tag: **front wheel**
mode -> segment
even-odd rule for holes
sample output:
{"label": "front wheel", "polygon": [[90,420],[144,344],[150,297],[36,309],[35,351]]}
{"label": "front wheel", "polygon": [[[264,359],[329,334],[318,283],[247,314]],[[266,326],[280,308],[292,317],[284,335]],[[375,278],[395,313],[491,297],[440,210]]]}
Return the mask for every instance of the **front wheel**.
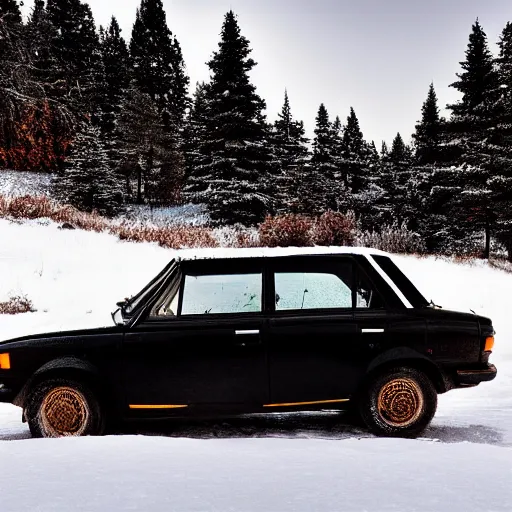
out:
{"label": "front wheel", "polygon": [[430,423],[437,409],[437,392],[431,381],[424,373],[412,368],[396,368],[378,374],[370,380],[361,396],[359,406],[361,417],[370,430],[375,434],[380,436],[401,437],[417,437]]}
{"label": "front wheel", "polygon": [[89,388],[80,382],[66,379],[50,379],[35,386],[28,399],[25,413],[29,427],[33,437],[74,437],[96,435],[101,435],[104,431],[105,423],[98,400]]}

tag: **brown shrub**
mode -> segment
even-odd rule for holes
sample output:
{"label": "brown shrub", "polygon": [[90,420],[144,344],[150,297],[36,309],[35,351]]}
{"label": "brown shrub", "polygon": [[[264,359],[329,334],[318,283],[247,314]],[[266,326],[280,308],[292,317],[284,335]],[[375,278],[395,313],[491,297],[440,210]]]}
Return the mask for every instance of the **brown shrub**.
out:
{"label": "brown shrub", "polygon": [[15,197],[11,198],[0,196],[0,216],[5,217],[11,217],[17,219],[30,219],[47,218],[58,222],[71,224],[76,228],[100,232],[107,228],[109,224],[108,220],[95,213],[84,213],[69,205],[62,206],[54,202],[43,196],[29,196]]}
{"label": "brown shrub", "polygon": [[312,232],[313,228],[313,222],[310,218],[299,215],[288,214],[274,217],[268,216],[259,227],[260,244],[264,247],[305,247],[314,245]]}
{"label": "brown shrub", "polygon": [[14,315],[23,313],[34,312],[36,311],[33,306],[32,302],[28,298],[24,296],[15,296],[10,298],[7,302],[0,302],[0,314],[10,315]]}
{"label": "brown shrub", "polygon": [[201,248],[218,247],[218,243],[213,236],[210,230],[202,227],[176,226],[163,228],[157,227],[145,227],[139,226],[133,227],[126,224],[116,226],[111,226],[110,232],[118,236],[122,240],[137,242],[149,242],[158,243],[160,246],[173,249],[190,248]]}
{"label": "brown shrub", "polygon": [[33,219],[50,217],[54,209],[54,207],[50,201],[44,196],[24,196],[20,197],[16,197],[6,200],[5,214],[17,219]]}
{"label": "brown shrub", "polygon": [[51,216],[51,219],[57,222],[68,223],[79,229],[90,231],[101,232],[107,229],[110,225],[109,221],[95,212],[91,213],[84,213],[71,206],[67,205],[58,208]]}
{"label": "brown shrub", "polygon": [[344,214],[332,211],[327,211],[318,218],[315,223],[313,233],[313,238],[316,245],[323,246],[352,246],[355,240],[356,222],[354,215],[350,213]]}

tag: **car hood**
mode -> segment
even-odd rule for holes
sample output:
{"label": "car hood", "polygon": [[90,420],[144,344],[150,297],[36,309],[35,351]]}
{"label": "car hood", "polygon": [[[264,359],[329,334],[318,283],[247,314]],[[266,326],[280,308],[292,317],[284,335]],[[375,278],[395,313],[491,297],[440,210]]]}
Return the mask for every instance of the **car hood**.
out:
{"label": "car hood", "polygon": [[113,334],[119,333],[123,331],[123,328],[119,326],[113,326],[111,327],[106,327],[89,329],[71,330],[31,335],[0,341],[0,347],[1,347],[7,344],[26,342],[37,341],[67,338],[73,338],[93,336]]}
{"label": "car hood", "polygon": [[483,325],[492,325],[492,320],[486,317],[478,315],[472,312],[464,312],[444,309],[439,307],[428,307],[421,310],[426,319],[432,319],[441,320],[439,319],[448,320],[468,321],[472,322],[477,321]]}

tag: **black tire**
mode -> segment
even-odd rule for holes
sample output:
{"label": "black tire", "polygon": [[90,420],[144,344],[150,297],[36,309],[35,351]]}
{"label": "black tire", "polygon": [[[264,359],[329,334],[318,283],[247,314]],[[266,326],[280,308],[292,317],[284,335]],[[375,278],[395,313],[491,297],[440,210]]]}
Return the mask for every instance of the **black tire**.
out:
{"label": "black tire", "polygon": [[431,380],[423,373],[415,369],[402,367],[392,369],[375,375],[367,384],[360,397],[359,408],[362,419],[372,433],[380,436],[413,438],[421,434],[431,421],[435,414],[437,407],[437,392]]}
{"label": "black tire", "polygon": [[26,417],[32,436],[36,438],[49,437],[67,437],[92,436],[103,435],[105,428],[105,420],[98,400],[90,389],[84,384],[80,382],[63,378],[57,378],[44,381],[36,385],[29,395],[25,412]]}

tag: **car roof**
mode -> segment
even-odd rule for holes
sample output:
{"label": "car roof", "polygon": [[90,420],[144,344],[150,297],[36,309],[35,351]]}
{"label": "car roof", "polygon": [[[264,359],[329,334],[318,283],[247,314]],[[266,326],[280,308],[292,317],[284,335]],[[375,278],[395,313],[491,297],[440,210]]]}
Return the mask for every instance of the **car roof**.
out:
{"label": "car roof", "polygon": [[357,247],[288,247],[284,248],[230,248],[186,249],[176,251],[176,258],[181,261],[187,261],[199,259],[223,259],[246,258],[269,258],[299,256],[328,255],[364,255],[362,256],[376,255],[391,256],[390,254],[376,249]]}

